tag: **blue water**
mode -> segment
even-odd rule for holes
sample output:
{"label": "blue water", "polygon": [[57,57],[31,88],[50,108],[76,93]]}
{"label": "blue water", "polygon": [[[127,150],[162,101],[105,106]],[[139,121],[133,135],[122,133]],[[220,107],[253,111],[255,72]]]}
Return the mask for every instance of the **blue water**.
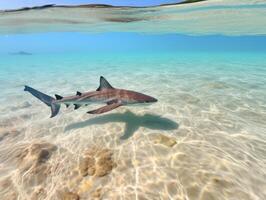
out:
{"label": "blue water", "polygon": [[179,34],[154,34],[132,33],[116,32],[91,34],[93,33],[74,33],[66,32],[64,33],[18,34],[7,35],[0,37],[0,43],[1,45],[0,54],[7,54],[22,51],[26,51],[34,54],[47,53],[73,53],[78,52],[83,53],[94,54],[131,53],[138,53],[142,52],[146,53],[161,52],[171,53],[176,52],[220,52],[255,52],[266,53],[266,36],[229,36],[219,35],[197,36],[191,36]]}
{"label": "blue water", "polygon": [[[69,24],[77,27],[72,31],[65,32],[69,25],[54,26],[41,18],[26,20],[27,13],[16,13],[25,20],[26,27],[12,23],[10,12],[0,23],[11,23],[10,29],[2,26],[0,38],[0,133],[0,197],[7,199],[64,199],[65,195],[76,195],[83,199],[89,199],[98,195],[103,199],[188,199],[192,200],[221,199],[265,199],[266,153],[265,149],[266,143],[266,37],[263,28],[257,27],[256,31],[246,26],[231,27],[232,22],[217,24],[219,34],[213,34],[212,22],[204,24],[204,35],[195,27],[188,31],[186,26],[179,24],[183,29],[166,32],[174,23],[173,18],[164,18],[165,24],[155,20],[160,26],[157,31],[151,21],[144,22],[148,31],[143,33],[142,21],[125,24],[95,22],[97,28],[95,32],[79,23]],[[104,115],[90,115],[85,112],[102,106],[93,104],[76,110],[63,106],[56,118],[49,118],[51,109],[23,90],[26,84],[50,95],[58,94],[64,96],[73,95],[77,92],[94,91],[99,85],[99,76],[103,76],[116,88],[122,88],[141,92],[157,98],[158,102],[150,105],[122,106]],[[218,11],[247,9],[255,16],[253,9],[260,12],[266,6],[252,5],[218,5]],[[196,15],[198,11],[216,10],[217,4],[199,8],[183,8],[179,13],[188,10]],[[89,175],[85,175],[81,168],[82,160],[89,158],[91,163],[86,165]],[[113,16],[117,11],[101,11],[100,19],[107,12]],[[170,7],[162,11],[168,14],[177,8]],[[118,29],[122,31],[105,31]],[[48,17],[45,9],[43,14]],[[44,31],[44,26],[50,30]],[[188,23],[194,22],[191,18]],[[59,12],[67,12],[63,9]],[[62,28],[60,32],[55,31]]]}

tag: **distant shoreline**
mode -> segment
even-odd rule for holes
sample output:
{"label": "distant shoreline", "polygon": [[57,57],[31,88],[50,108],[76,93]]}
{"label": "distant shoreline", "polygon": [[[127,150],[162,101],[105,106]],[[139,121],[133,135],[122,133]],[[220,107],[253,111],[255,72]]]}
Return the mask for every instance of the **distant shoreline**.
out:
{"label": "distant shoreline", "polygon": [[159,7],[170,6],[186,4],[195,3],[204,1],[208,1],[206,0],[186,0],[181,2],[175,3],[164,4],[149,6],[117,6],[106,4],[90,4],[72,5],[65,5],[49,4],[40,6],[26,7],[15,9],[8,9],[0,10],[0,12],[15,12],[33,10],[40,10],[50,8],[150,8]]}
{"label": "distant shoreline", "polygon": [[32,53],[24,51],[20,51],[16,52],[11,52],[7,54],[12,55],[24,55],[22,56],[27,55],[34,55]]}

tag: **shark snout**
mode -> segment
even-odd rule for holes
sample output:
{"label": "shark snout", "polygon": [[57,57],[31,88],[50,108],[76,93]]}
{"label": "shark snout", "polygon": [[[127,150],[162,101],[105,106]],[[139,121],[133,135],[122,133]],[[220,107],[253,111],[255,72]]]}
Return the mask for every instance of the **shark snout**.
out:
{"label": "shark snout", "polygon": [[150,96],[147,96],[144,101],[144,103],[153,103],[159,101],[155,98]]}
{"label": "shark snout", "polygon": [[159,101],[155,98],[151,97],[150,103],[151,102],[156,102]]}

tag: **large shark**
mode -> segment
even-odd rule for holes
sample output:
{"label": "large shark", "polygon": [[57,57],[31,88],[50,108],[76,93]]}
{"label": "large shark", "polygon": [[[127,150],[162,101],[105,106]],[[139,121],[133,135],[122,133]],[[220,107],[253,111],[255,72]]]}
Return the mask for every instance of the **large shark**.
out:
{"label": "large shark", "polygon": [[48,106],[51,107],[51,118],[57,115],[60,109],[60,105],[65,104],[68,108],[70,104],[74,104],[75,108],[73,109],[77,109],[83,105],[87,105],[91,103],[99,103],[97,102],[108,104],[104,106],[94,110],[89,111],[86,113],[93,114],[99,114],[107,112],[124,105],[142,103],[148,103],[157,102],[157,99],[147,95],[138,92],[122,89],[117,89],[111,86],[111,85],[105,78],[101,76],[100,79],[100,85],[96,91],[85,92],[83,93],[77,91],[76,95],[71,96],[63,97],[55,93],[55,98],[54,98],[28,86],[25,86],[24,91],[27,91],[40,100]]}

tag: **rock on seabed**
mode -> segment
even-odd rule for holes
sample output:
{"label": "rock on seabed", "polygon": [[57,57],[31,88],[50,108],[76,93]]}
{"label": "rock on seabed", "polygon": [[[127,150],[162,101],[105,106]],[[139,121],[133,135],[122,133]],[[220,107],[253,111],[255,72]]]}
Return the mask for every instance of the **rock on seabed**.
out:
{"label": "rock on seabed", "polygon": [[106,149],[93,148],[88,150],[84,153],[84,155],[81,159],[79,165],[79,170],[81,175],[84,176],[88,176],[86,175],[92,176],[101,177],[106,175],[110,173],[115,166],[115,164],[112,157],[112,153],[111,150],[107,149]]}
{"label": "rock on seabed", "polygon": [[65,191],[66,192],[61,192],[59,196],[59,199],[62,200],[79,200],[80,199],[78,194],[77,194],[73,192]]}
{"label": "rock on seabed", "polygon": [[38,185],[44,181],[47,177],[50,171],[50,167],[48,163],[47,162],[49,158],[50,158],[52,154],[57,148],[55,145],[45,142],[34,142],[34,143],[26,145],[26,146],[16,153],[17,162],[20,173],[23,174],[27,171],[29,176],[25,178],[27,179],[25,183],[27,183],[32,186],[33,185]]}
{"label": "rock on seabed", "polygon": [[168,147],[174,147],[172,146],[176,145],[177,142],[176,142],[175,138],[171,137],[161,134],[156,134],[151,137],[152,141],[156,144],[161,144]]}

